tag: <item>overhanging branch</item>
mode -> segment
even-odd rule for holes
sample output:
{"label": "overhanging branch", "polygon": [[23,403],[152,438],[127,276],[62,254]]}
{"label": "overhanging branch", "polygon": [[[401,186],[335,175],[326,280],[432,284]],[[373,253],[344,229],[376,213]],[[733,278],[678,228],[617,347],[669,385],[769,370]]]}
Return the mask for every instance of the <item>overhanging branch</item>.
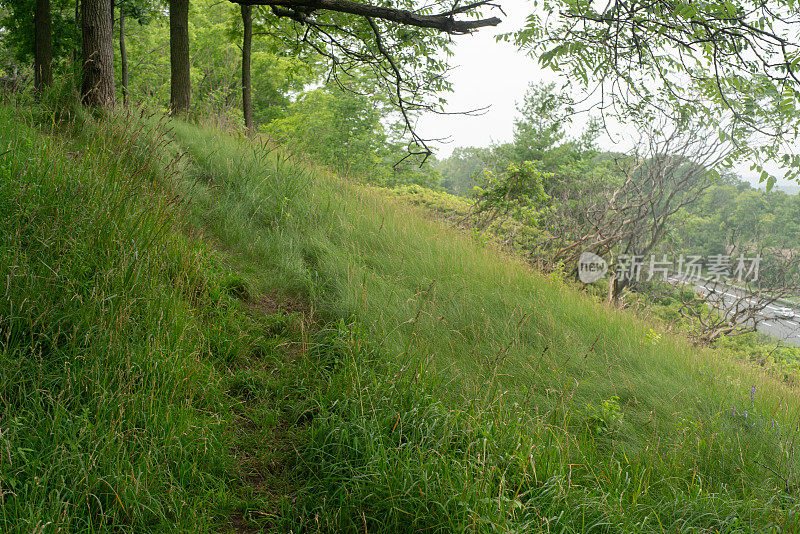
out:
{"label": "overhanging branch", "polygon": [[231,2],[243,5],[261,5],[273,7],[276,14],[302,20],[310,13],[317,10],[324,10],[345,13],[372,18],[380,19],[400,24],[424,28],[428,28],[451,34],[466,34],[483,27],[494,26],[500,23],[501,19],[494,17],[472,20],[456,20],[454,16],[487,5],[493,5],[490,0],[483,0],[459,7],[434,15],[423,15],[407,10],[376,6],[344,0],[231,0]]}

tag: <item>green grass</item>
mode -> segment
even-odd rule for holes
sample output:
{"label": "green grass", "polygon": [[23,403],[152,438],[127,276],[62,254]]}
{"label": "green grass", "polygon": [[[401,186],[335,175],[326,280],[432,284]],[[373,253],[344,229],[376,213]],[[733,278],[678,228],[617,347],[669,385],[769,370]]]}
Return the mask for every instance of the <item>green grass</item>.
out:
{"label": "green grass", "polygon": [[[795,393],[758,374],[667,335],[653,344],[649,324],[596,303],[567,287],[552,284],[521,264],[425,218],[381,193],[293,165],[275,173],[271,164],[242,169],[243,141],[190,125],[175,126],[178,141],[222,188],[194,190],[214,234],[278,277],[264,282],[269,288],[287,284],[307,288],[309,299],[329,317],[354,317],[358,330],[345,345],[367,344],[370,348],[350,349],[332,410],[321,407],[311,431],[307,462],[327,474],[306,489],[320,508],[313,510],[338,528],[356,529],[371,517],[375,529],[435,528],[460,530],[475,524],[500,528],[544,528],[554,517],[566,530],[583,531],[592,520],[629,530],[726,527],[733,519],[760,530],[773,522],[791,522],[793,500],[778,488],[783,484],[764,465],[788,475],[786,436],[772,427],[773,418],[783,430],[795,424]],[[619,397],[620,412],[598,426],[597,406]],[[257,217],[260,207],[282,204],[280,219]],[[380,366],[360,361],[374,350]],[[750,426],[754,412],[766,428]],[[757,388],[752,408],[748,393],[754,384]]]}
{"label": "green grass", "polygon": [[[43,525],[76,531],[243,530],[247,527],[297,531],[788,532],[798,528],[795,476],[798,392],[753,369],[664,333],[662,326],[604,306],[571,288],[538,275],[522,263],[426,216],[394,195],[335,177],[257,142],[208,127],[172,121],[167,144],[158,124],[87,120],[84,134],[68,140],[35,132],[3,109],[1,147],[14,146],[1,160],[0,365],[3,432],[0,441],[4,531],[29,531]],[[301,304],[303,318],[259,311],[262,300]],[[172,154],[188,154],[171,167]]]}
{"label": "green grass", "polygon": [[165,174],[151,156],[163,147],[166,138],[140,123],[88,122],[81,138],[72,141],[56,135],[43,135],[27,125],[6,106],[0,109],[0,358],[0,432],[2,503],[0,530],[5,532],[209,530],[230,501],[226,497],[235,477],[228,429],[236,399],[226,394],[229,366],[245,348],[270,354],[271,343],[244,313],[232,285],[233,273],[209,245],[185,235],[180,205],[171,191],[164,189]]}

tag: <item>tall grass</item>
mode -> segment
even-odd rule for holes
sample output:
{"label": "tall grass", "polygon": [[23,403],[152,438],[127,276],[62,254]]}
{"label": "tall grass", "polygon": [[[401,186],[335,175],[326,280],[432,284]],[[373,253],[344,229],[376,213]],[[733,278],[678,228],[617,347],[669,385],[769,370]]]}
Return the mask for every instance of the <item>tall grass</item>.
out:
{"label": "tall grass", "polygon": [[227,269],[207,245],[189,238],[182,232],[181,211],[174,195],[164,188],[164,173],[152,156],[164,146],[165,137],[146,125],[106,118],[84,124],[83,137],[74,141],[57,133],[59,120],[51,122],[46,136],[30,127],[6,107],[0,107],[0,454],[1,531],[5,532],[204,531],[217,521],[208,509],[226,487],[230,462],[225,426],[231,404],[222,387],[226,361],[235,357],[241,341],[249,335],[225,284]]}
{"label": "tall grass", "polygon": [[311,476],[303,516],[323,530],[479,530],[630,531],[755,530],[795,528],[797,393],[756,371],[719,358],[634,317],[595,302],[571,288],[539,276],[524,265],[424,217],[381,192],[329,176],[235,137],[185,124],[175,124],[176,139],[195,163],[195,185],[184,190],[194,199],[199,223],[262,270],[264,288],[290,288],[307,296],[324,318],[345,318],[342,348],[321,392],[302,458]]}
{"label": "tall grass", "polygon": [[[1,531],[73,531],[382,531],[682,532],[791,531],[797,529],[797,392],[760,373],[664,333],[661,327],[597,303],[564,284],[539,276],[517,260],[432,221],[387,193],[337,178],[262,144],[212,128],[178,122],[83,117],[79,125],[48,136],[24,124],[6,108],[0,108],[0,412]],[[265,320],[257,311],[262,299],[304,301],[307,319],[295,328],[285,316]]]}

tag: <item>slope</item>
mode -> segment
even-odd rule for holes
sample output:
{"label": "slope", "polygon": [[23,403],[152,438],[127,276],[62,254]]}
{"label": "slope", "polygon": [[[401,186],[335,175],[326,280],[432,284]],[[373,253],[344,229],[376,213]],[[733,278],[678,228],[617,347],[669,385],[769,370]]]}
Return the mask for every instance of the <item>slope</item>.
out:
{"label": "slope", "polygon": [[384,192],[336,176],[267,145],[207,126],[120,116],[82,121],[53,132],[35,129],[30,118],[0,107],[1,164],[0,371],[3,530],[149,531],[274,530],[315,531],[556,531],[560,532],[789,531],[797,527],[796,466],[797,392],[760,372],[717,357],[632,316],[597,303],[564,284],[541,277],[520,262],[427,218]]}
{"label": "slope", "polygon": [[359,381],[358,349],[349,349],[351,389],[340,394],[350,402],[321,407],[312,427],[306,462],[318,467],[311,502],[325,503],[316,512],[337,527],[359,528],[360,520],[379,530],[488,528],[495,529],[641,530],[764,528],[793,522],[794,429],[797,422],[797,393],[754,370],[722,360],[629,315],[607,308],[566,286],[543,279],[524,265],[424,217],[381,192],[297,163],[221,133],[180,123],[175,130],[177,140],[214,184],[186,192],[202,206],[198,214],[216,237],[245,253],[269,273],[264,288],[295,287],[328,317],[352,320],[358,333],[350,335],[380,353],[380,366]]}

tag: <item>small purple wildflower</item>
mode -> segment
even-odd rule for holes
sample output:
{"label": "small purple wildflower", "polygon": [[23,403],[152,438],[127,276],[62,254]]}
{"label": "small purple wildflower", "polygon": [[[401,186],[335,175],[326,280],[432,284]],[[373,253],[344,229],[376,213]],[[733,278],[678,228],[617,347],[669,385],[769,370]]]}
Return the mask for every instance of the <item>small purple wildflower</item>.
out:
{"label": "small purple wildflower", "polygon": [[732,411],[732,415],[734,416],[736,415],[736,411],[735,406],[733,406]]}
{"label": "small purple wildflower", "polygon": [[754,395],[756,391],[756,387],[755,385],[751,388],[750,393],[751,407],[753,406],[754,402]]}

